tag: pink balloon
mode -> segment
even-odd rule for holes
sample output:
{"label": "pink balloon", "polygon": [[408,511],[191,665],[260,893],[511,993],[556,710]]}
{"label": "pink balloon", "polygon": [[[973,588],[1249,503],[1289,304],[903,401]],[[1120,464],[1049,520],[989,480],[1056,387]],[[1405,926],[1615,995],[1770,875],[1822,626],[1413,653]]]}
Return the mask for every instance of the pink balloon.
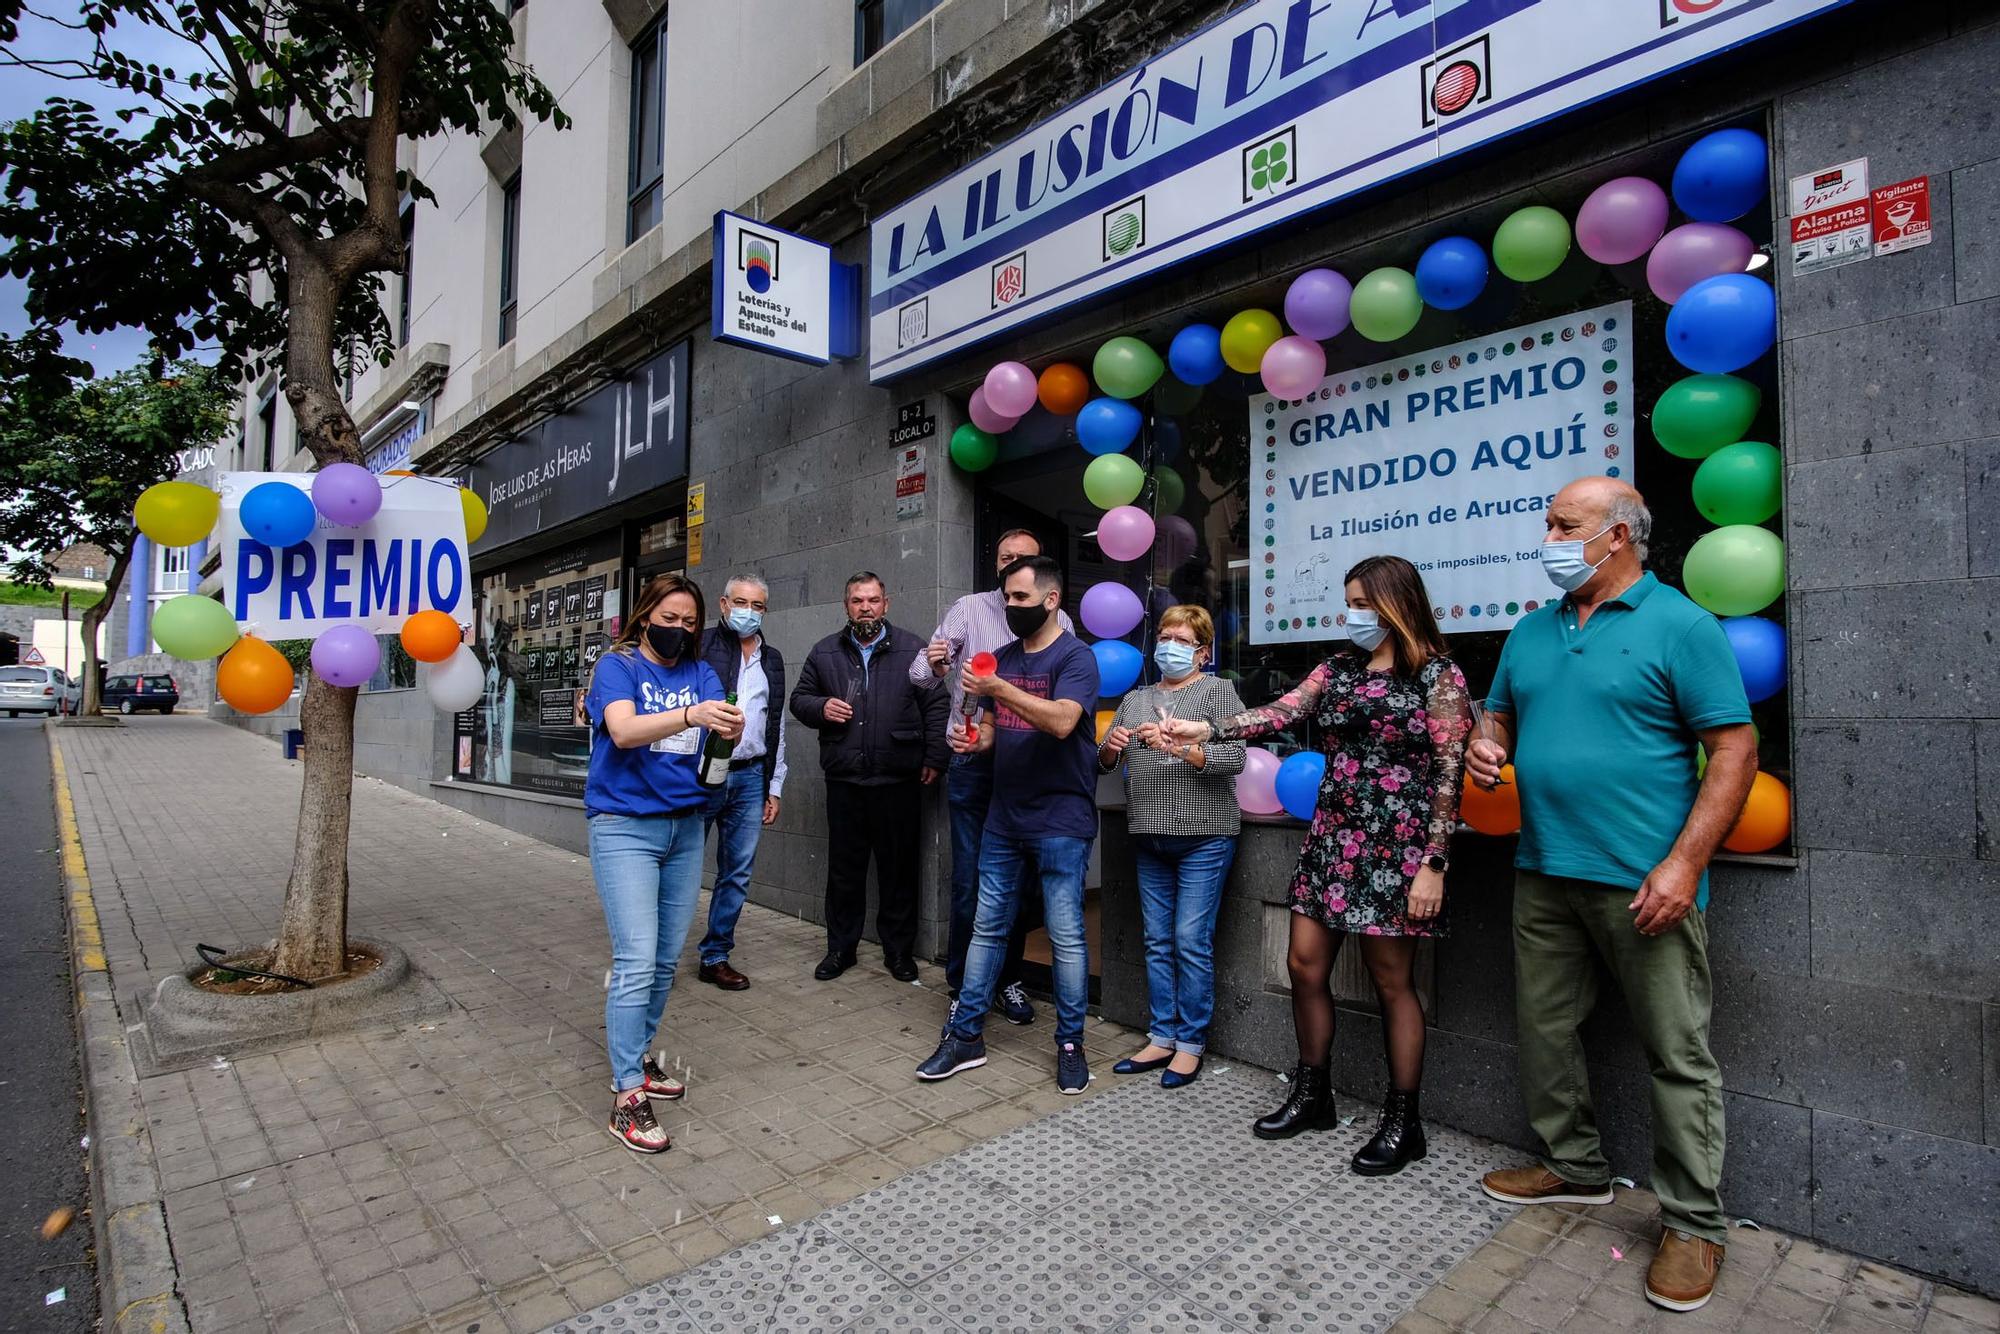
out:
{"label": "pink balloon", "polygon": [[995,412],[987,400],[984,387],[974,389],[968,404],[968,414],[973,423],[982,430],[992,434],[1002,434],[1012,429],[1020,418]]}
{"label": "pink balloon", "polygon": [[1143,619],[1144,609],[1137,594],[1124,584],[1113,581],[1104,581],[1094,585],[1083,594],[1079,609],[1081,619],[1086,629],[1101,639],[1118,639],[1129,633]]}
{"label": "pink balloon", "polygon": [[1038,400],[1038,381],[1033,371],[1023,363],[1011,361],[999,363],[989,370],[983,385],[987,405],[999,414],[1017,419],[1033,408]]}
{"label": "pink balloon", "polygon": [[1326,356],[1319,343],[1307,337],[1291,335],[1279,339],[1266,350],[1260,368],[1263,385],[1280,400],[1303,400],[1308,393],[1316,391],[1326,375]]}
{"label": "pink balloon", "polygon": [[1274,815],[1283,811],[1283,805],[1276,792],[1275,783],[1282,762],[1275,754],[1261,747],[1246,747],[1244,768],[1236,780],[1235,794],[1240,808],[1246,813],[1256,815]]}
{"label": "pink balloon", "polygon": [[1120,561],[1136,560],[1151,548],[1155,535],[1155,526],[1152,518],[1139,508],[1128,505],[1118,507],[1106,512],[1100,521],[1097,533],[1098,545],[1107,557]]}
{"label": "pink balloon", "polygon": [[1669,304],[1677,303],[1689,288],[1713,276],[1744,272],[1756,249],[1750,237],[1736,228],[1722,223],[1693,222],[1677,227],[1663,236],[1647,261],[1647,280],[1654,294]]}
{"label": "pink balloon", "polygon": [[1661,238],[1670,214],[1667,193],[1655,182],[1640,176],[1625,176],[1605,182],[1590,194],[1576,217],[1575,240],[1587,256],[1603,264],[1625,264],[1643,257]]}
{"label": "pink balloon", "polygon": [[1330,269],[1318,268],[1302,272],[1288,288],[1284,303],[1285,323],[1298,334],[1313,340],[1334,338],[1349,326],[1352,285],[1344,276]]}

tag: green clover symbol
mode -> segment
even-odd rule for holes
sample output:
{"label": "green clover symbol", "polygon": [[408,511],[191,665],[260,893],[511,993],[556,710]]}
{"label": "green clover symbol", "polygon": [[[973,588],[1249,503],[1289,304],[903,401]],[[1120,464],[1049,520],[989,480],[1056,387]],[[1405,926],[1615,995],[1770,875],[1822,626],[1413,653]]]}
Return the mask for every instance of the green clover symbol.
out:
{"label": "green clover symbol", "polygon": [[1250,164],[1252,170],[1251,187],[1258,190],[1274,190],[1289,179],[1290,171],[1286,146],[1283,140],[1276,140],[1253,151]]}

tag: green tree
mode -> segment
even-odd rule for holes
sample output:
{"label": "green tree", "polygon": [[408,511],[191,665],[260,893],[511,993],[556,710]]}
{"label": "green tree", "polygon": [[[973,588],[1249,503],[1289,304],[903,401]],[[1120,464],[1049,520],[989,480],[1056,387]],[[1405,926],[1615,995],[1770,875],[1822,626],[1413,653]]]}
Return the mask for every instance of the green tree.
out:
{"label": "green tree", "polygon": [[55,354],[55,333],[42,327],[18,339],[0,339],[0,473],[0,545],[11,578],[52,588],[57,557],[74,543],[95,543],[110,557],[105,596],[80,614],[84,652],[82,714],[100,714],[97,634],[128,571],[135,543],[133,507],[145,488],[176,475],[183,451],[214,442],[230,422],[236,397],[232,385],[211,367],[184,361],[163,369],[138,368],[99,379],[87,379],[89,367]]}
{"label": "green tree", "polygon": [[[403,164],[408,142],[450,133],[476,138],[527,117],[568,125],[552,94],[515,55],[507,7],[492,0],[84,0],[78,14],[96,49],[88,61],[52,61],[20,49],[21,0],[0,0],[0,57],[59,77],[92,80],[130,98],[107,117],[83,101],[59,96],[0,134],[0,227],[8,270],[27,279],[33,317],[94,332],[122,325],[145,328],[165,358],[210,345],[227,377],[277,366],[303,442],[319,465],[361,459],[359,437],[338,388],[337,351],[355,343],[385,360],[391,348],[381,277],[406,265],[400,225],[404,201],[435,198]],[[300,708],[308,745],[297,837],[278,936],[276,971],[316,979],[344,970],[355,691],[310,678]],[[133,57],[135,31],[150,44],[180,38],[188,59],[173,66]]]}

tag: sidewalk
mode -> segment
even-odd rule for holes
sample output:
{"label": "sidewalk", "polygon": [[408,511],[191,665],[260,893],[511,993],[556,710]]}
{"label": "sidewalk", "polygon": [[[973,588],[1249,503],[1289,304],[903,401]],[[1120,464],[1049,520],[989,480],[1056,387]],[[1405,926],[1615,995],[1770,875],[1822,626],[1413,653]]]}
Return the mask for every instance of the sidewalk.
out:
{"label": "sidewalk", "polygon": [[[1132,1035],[1095,1021],[1086,1039],[1100,1077],[1087,1098],[1063,1099],[1051,1085],[1047,1012],[1028,1030],[991,1026],[989,1066],[933,1087],[911,1078],[944,1013],[939,970],[901,986],[873,958],[830,985],[809,979],[823,946],[818,928],[754,907],[745,912],[736,960],[756,985],[729,995],[682,976],[669,1007],[663,1050],[689,1070],[690,1096],[664,1117],[677,1147],[654,1159],[631,1154],[609,1138],[601,1026],[607,940],[584,860],[371,780],[356,781],[350,931],[400,943],[458,1007],[440,1022],[332,1038],[140,1082],[143,1136],[193,1329],[535,1331],[586,1312],[573,1328],[1255,1328],[1653,1328],[1638,1289],[1650,1251],[1650,1199],[1636,1192],[1591,1215],[1491,1210],[1469,1187],[1476,1170],[1518,1156],[1439,1130],[1430,1161],[1390,1182],[1362,1183],[1341,1170],[1362,1129],[1275,1146],[1251,1141],[1241,1123],[1275,1099],[1271,1075],[1224,1061],[1184,1094],[1108,1074]],[[269,937],[279,911],[300,775],[268,742],[195,717],[168,717],[115,729],[58,731],[121,1023],[134,1023],[136,995],[193,962],[195,941],[236,947]],[[1711,1310],[1669,1322],[1689,1328],[2000,1330],[2000,1307],[1780,1236],[1740,1231]],[[109,1097],[92,1065],[92,1125],[100,1139]]]}

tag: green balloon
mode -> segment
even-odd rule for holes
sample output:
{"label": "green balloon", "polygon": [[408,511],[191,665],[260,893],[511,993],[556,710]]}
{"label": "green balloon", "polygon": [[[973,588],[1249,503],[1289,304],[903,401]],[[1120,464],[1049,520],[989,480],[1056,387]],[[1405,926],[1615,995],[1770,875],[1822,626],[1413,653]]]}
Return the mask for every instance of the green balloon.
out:
{"label": "green balloon", "polygon": [[1683,565],[1683,582],[1689,598],[1720,617],[1748,616],[1762,610],[1783,596],[1785,581],[1785,556],[1783,540],[1765,528],[1748,525],[1730,525],[1705,534],[1690,548]]}
{"label": "green balloon", "polygon": [[1093,377],[1106,394],[1123,399],[1135,399],[1146,393],[1161,377],[1165,368],[1163,362],[1150,346],[1136,337],[1120,336],[1108,341],[1098,349],[1093,362]]}
{"label": "green balloon", "polygon": [[1096,457],[1085,469],[1083,483],[1086,496],[1098,509],[1107,510],[1131,504],[1141,493],[1145,484],[1145,472],[1135,460],[1123,454],[1109,454]]}
{"label": "green balloon", "polygon": [[1495,234],[1492,247],[1494,264],[1507,278],[1528,284],[1548,277],[1562,265],[1571,248],[1572,234],[1569,222],[1557,210],[1536,204],[1520,209],[1505,219]]}
{"label": "green balloon", "polygon": [[1354,285],[1350,306],[1351,324],[1362,336],[1376,342],[1392,342],[1408,334],[1422,316],[1423,305],[1414,276],[1402,268],[1384,267],[1371,271]]}
{"label": "green balloon", "polygon": [[1200,386],[1189,386],[1171,375],[1165,375],[1154,385],[1154,406],[1159,414],[1165,416],[1181,416],[1193,410],[1201,400],[1204,389]]}
{"label": "green balloon", "polygon": [[190,594],[169,599],[156,608],[152,617],[151,634],[162,650],[176,658],[193,661],[217,657],[232,647],[240,637],[237,624],[222,603],[210,598]]}
{"label": "green balloon", "polygon": [[1717,525],[1759,525],[1778,513],[1782,503],[1782,460],[1778,450],[1763,442],[1741,442],[1718,449],[1698,467],[1692,483],[1692,493],[1696,506],[1704,516]]}
{"label": "green balloon", "polygon": [[1186,499],[1186,490],[1184,481],[1178,472],[1162,464],[1154,469],[1153,474],[1156,489],[1157,511],[1159,515],[1175,514],[1180,510]]}
{"label": "green balloon", "polygon": [[1652,415],[1652,429],[1660,444],[1672,454],[1689,459],[1703,459],[1724,446],[1740,441],[1756,419],[1761,403],[1761,392],[1754,384],[1731,375],[1699,374],[1683,378],[1667,388],[1656,403]]}
{"label": "green balloon", "polygon": [[952,460],[962,470],[974,473],[985,471],[998,457],[999,445],[997,438],[970,422],[958,426],[951,439],[949,449]]}

